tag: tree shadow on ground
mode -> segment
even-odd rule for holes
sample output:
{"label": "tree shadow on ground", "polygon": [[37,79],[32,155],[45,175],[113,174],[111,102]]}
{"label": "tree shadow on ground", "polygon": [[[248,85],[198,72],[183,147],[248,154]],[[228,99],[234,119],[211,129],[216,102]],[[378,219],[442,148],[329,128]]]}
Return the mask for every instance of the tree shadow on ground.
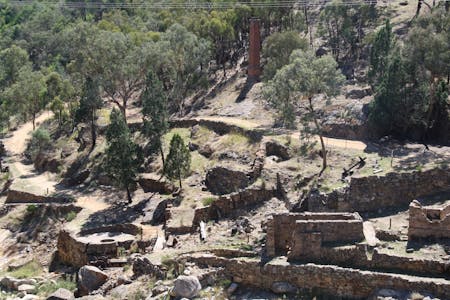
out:
{"label": "tree shadow on ground", "polygon": [[134,205],[130,206],[124,203],[116,203],[112,206],[106,209],[98,211],[92,214],[88,219],[82,226],[82,230],[84,230],[111,225],[125,223],[129,223],[133,222],[140,217],[144,215],[145,208],[154,195],[151,195],[149,198],[145,199]]}

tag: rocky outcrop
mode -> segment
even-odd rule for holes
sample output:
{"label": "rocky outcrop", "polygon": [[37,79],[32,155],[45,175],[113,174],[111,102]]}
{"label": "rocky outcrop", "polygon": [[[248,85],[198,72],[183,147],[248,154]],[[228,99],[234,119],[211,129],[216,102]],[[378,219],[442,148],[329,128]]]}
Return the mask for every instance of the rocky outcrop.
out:
{"label": "rocky outcrop", "polygon": [[207,171],[205,182],[206,186],[210,192],[216,195],[221,195],[233,193],[245,188],[251,184],[250,180],[248,176],[245,172],[238,171],[223,167],[215,167]]}
{"label": "rocky outcrop", "polygon": [[307,203],[310,211],[371,212],[375,212],[391,208],[403,207],[407,208],[412,200],[429,194],[447,190],[450,186],[450,170],[447,168],[435,168],[428,170],[421,171],[403,172],[399,173],[395,172],[389,173],[384,176],[352,177],[348,186],[342,189],[336,190],[327,194],[316,192],[312,193]]}
{"label": "rocky outcrop", "polygon": [[78,295],[83,296],[87,295],[93,291],[94,291],[101,287],[108,279],[108,275],[96,267],[92,266],[84,266],[79,269],[78,275]]}
{"label": "rocky outcrop", "polygon": [[155,265],[146,257],[140,254],[134,254],[130,257],[129,261],[132,266],[133,274],[134,278],[141,277],[139,276],[146,275],[150,275],[151,277],[155,277],[160,279],[164,278],[164,273],[159,266]]}
{"label": "rocky outcrop", "polygon": [[160,178],[152,174],[143,174],[139,179],[138,181],[140,186],[143,188],[144,192],[149,193],[171,194],[176,190],[176,187],[169,181],[164,178]]}
{"label": "rocky outcrop", "polygon": [[197,296],[201,289],[202,288],[200,283],[197,277],[193,276],[187,276],[181,275],[175,280],[173,289],[172,289],[170,293],[172,297],[189,298],[193,298]]}

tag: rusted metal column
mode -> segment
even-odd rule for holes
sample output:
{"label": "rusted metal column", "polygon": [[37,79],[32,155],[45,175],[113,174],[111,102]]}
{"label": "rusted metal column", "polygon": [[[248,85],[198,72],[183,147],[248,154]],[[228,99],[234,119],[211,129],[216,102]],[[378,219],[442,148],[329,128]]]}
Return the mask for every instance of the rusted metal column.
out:
{"label": "rusted metal column", "polygon": [[261,74],[260,59],[261,44],[260,29],[260,20],[257,18],[250,18],[250,30],[249,53],[248,75],[248,79],[255,80],[259,80]]}

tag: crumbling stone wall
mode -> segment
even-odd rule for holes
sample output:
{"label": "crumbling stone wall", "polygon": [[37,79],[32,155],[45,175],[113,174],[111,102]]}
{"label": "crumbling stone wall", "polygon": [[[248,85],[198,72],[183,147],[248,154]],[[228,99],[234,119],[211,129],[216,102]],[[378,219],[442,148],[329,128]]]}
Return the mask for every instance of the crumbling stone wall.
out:
{"label": "crumbling stone wall", "polygon": [[252,188],[247,189],[242,191],[219,197],[210,205],[196,209],[193,223],[198,225],[200,221],[218,220],[222,217],[231,216],[237,210],[247,208],[254,205],[260,204],[271,199],[275,194],[275,190],[268,190]]}
{"label": "crumbling stone wall", "polygon": [[415,200],[411,202],[409,209],[409,220],[408,237],[409,239],[428,238],[443,239],[450,238],[450,204],[440,207],[424,207],[417,201]]}
{"label": "crumbling stone wall", "polygon": [[267,225],[266,249],[268,257],[273,257],[279,255],[286,255],[290,248],[292,251],[292,260],[302,253],[309,253],[313,255],[319,251],[323,242],[352,242],[364,239],[362,223],[362,220],[358,213],[310,213],[291,213],[275,214],[268,220]]}
{"label": "crumbling stone wall", "polygon": [[447,168],[435,168],[429,170],[398,173],[389,173],[384,176],[352,177],[348,187],[325,194],[316,192],[311,195],[307,202],[309,211],[322,212],[331,211],[348,212],[375,212],[381,209],[400,207],[407,207],[411,201],[419,197],[438,192],[448,190],[450,186],[450,170]]}
{"label": "crumbling stone wall", "polygon": [[224,267],[226,272],[233,277],[233,281],[263,289],[270,289],[273,283],[282,281],[287,282],[299,288],[320,290],[327,294],[344,297],[367,299],[375,290],[383,288],[402,290],[427,292],[444,299],[450,294],[450,281],[443,279],[422,277],[389,273],[366,271],[329,265],[303,264],[291,264],[282,259],[276,259],[262,265],[259,259],[241,258],[228,259],[215,256],[202,254],[204,255],[190,255],[187,259],[201,265],[219,267]]}
{"label": "crumbling stone wall", "polygon": [[9,189],[7,194],[7,198],[5,202],[5,203],[9,204],[18,203],[40,203],[44,204],[59,203],[67,203],[72,202],[68,199],[63,197],[56,197],[40,195],[36,195],[31,193],[10,189]]}

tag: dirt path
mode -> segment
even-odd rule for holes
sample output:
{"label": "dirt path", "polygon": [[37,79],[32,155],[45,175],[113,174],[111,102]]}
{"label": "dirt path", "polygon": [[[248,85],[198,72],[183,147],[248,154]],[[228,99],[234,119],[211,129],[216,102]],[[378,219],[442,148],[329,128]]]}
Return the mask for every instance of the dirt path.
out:
{"label": "dirt path", "polygon": [[[26,149],[27,142],[33,130],[33,126],[31,120],[18,128],[17,130],[13,131],[9,137],[3,140],[4,145],[10,156],[6,158],[9,167],[11,175],[14,180],[12,188],[36,194],[43,195],[52,194],[55,190],[56,182],[53,175],[47,172],[41,173],[37,173],[32,165],[27,165],[22,162],[22,155]],[[37,125],[49,119],[54,115],[50,112],[43,112],[36,120]]]}
{"label": "dirt path", "polygon": [[[201,120],[201,119],[205,120],[223,122],[228,124],[237,126],[242,127],[246,129],[255,129],[261,125],[252,121],[239,118],[227,117],[221,117],[211,116],[209,117],[198,117],[194,119]],[[326,146],[336,147],[340,148],[358,150],[363,151],[367,146],[367,144],[361,141],[353,140],[342,139],[330,138],[324,138]],[[292,138],[299,139],[301,134],[297,131],[292,133]],[[317,135],[316,139],[319,143],[319,138]]]}
{"label": "dirt path", "polygon": [[[16,131],[12,132],[12,136],[3,140],[6,150],[13,155],[20,155],[26,150],[27,140],[30,136],[33,130],[33,126],[31,121],[20,126]],[[53,116],[53,112],[43,112],[40,116],[36,118],[36,125],[37,125],[49,119]]]}

